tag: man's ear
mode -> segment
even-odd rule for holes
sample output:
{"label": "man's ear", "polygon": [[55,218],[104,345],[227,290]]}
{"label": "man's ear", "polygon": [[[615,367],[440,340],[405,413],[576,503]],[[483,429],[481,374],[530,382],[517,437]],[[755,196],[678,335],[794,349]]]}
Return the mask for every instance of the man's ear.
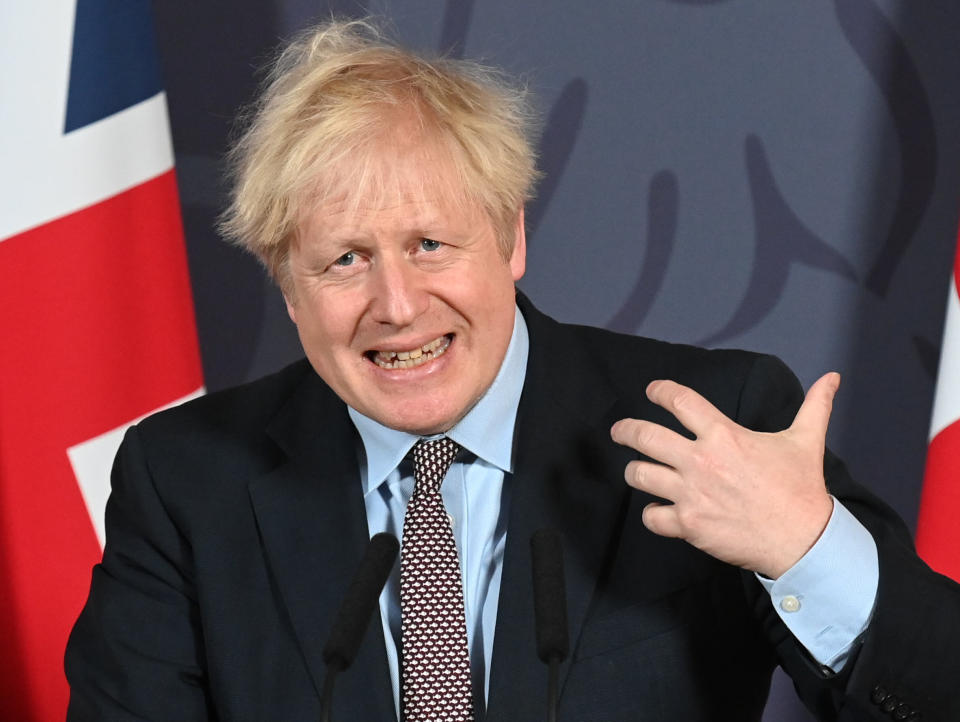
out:
{"label": "man's ear", "polygon": [[288,315],[292,322],[296,325],[297,322],[296,317],[296,309],[295,298],[293,295],[292,291],[283,291],[282,293],[285,303]]}
{"label": "man's ear", "polygon": [[525,225],[524,210],[522,206],[518,215],[514,232],[514,244],[509,263],[514,281],[518,281],[525,273],[526,255],[526,248]]}

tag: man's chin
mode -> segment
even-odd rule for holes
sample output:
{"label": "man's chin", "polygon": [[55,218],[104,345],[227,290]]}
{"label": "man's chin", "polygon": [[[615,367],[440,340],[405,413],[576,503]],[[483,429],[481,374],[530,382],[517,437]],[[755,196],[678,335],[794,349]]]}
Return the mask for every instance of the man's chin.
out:
{"label": "man's chin", "polygon": [[398,409],[380,409],[374,414],[366,414],[383,425],[393,429],[421,436],[427,436],[444,433],[450,429],[466,415],[470,407],[446,409],[428,409],[418,405],[418,401],[412,401],[408,408]]}
{"label": "man's chin", "polygon": [[435,420],[429,419],[406,419],[378,420],[385,426],[401,431],[420,436],[430,436],[444,433],[453,427],[461,417],[452,420],[450,419]]}

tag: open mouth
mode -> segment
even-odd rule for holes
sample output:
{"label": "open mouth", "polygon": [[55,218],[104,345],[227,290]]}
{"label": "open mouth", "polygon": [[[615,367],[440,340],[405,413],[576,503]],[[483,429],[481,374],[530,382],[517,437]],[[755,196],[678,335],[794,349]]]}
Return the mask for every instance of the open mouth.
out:
{"label": "open mouth", "polygon": [[403,351],[367,351],[367,357],[382,369],[397,369],[414,368],[439,357],[446,351],[453,339],[453,334],[447,334],[419,347]]}

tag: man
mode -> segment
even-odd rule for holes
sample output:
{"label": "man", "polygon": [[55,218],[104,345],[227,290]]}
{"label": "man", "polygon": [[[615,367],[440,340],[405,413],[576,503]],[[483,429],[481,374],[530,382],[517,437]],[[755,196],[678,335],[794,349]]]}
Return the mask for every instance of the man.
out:
{"label": "man", "polygon": [[[366,22],[330,22],[297,39],[284,53],[234,155],[235,194],[223,228],[262,260],[280,287],[308,359],[265,379],[161,413],[130,430],[118,455],[107,513],[107,546],[67,652],[71,719],[316,719],[325,676],[320,647],[368,536],[386,530],[404,538],[401,562],[380,598],[380,614],[337,690],[334,719],[541,719],[545,673],[535,657],[528,543],[535,529],[557,529],[564,539],[572,655],[561,670],[560,718],[572,720],[759,720],[773,667],[781,663],[819,719],[957,719],[955,691],[960,589],[919,562],[902,522],[850,477],[823,445],[838,376],[827,374],[804,397],[792,375],[775,359],[737,351],[708,351],[555,323],[513,290],[525,269],[524,209],[536,177],[524,96],[492,71],[460,61],[429,61],[389,44]],[[437,713],[421,684],[419,598],[430,608],[451,605],[450,665],[426,665],[433,685],[454,681],[471,710]],[[424,550],[454,549],[455,591],[432,581],[414,595],[409,586],[424,564],[413,552],[421,521],[410,516],[428,493],[441,494],[445,519]],[[461,447],[438,492],[423,491],[422,440]]]}

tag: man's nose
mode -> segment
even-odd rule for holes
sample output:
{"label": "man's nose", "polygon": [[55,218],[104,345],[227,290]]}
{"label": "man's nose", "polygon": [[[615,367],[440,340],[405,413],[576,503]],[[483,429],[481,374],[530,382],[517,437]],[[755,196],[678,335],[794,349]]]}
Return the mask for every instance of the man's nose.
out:
{"label": "man's nose", "polygon": [[382,258],[374,272],[373,302],[371,308],[373,317],[376,321],[397,326],[405,326],[410,324],[426,311],[429,300],[421,272],[403,258]]}

